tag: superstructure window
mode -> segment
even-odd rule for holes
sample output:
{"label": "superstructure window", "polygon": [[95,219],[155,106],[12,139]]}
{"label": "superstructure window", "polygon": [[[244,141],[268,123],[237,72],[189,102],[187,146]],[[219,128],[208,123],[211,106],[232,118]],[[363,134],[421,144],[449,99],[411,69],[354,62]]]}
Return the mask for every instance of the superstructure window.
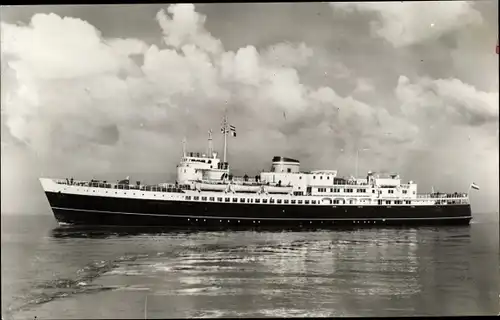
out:
{"label": "superstructure window", "polygon": [[407,201],[409,200],[405,201],[406,204],[411,204],[411,201]]}
{"label": "superstructure window", "polygon": [[296,200],[291,200],[291,204],[295,204],[296,202]]}
{"label": "superstructure window", "polygon": [[207,197],[202,197],[202,201],[206,201],[207,199]]}
{"label": "superstructure window", "polygon": [[255,199],[255,203],[260,203],[260,199]]}
{"label": "superstructure window", "polygon": [[199,196],[194,196],[194,200],[199,200]]}
{"label": "superstructure window", "polygon": [[403,195],[404,194],[407,194],[407,190],[402,190]]}
{"label": "superstructure window", "polygon": [[225,202],[230,202],[230,198],[225,198]]}
{"label": "superstructure window", "polygon": [[386,202],[387,205],[390,205],[391,203],[390,199],[389,201],[388,199]]}
{"label": "superstructure window", "polygon": [[316,204],[316,200],[312,200],[312,204]]}
{"label": "superstructure window", "polygon": [[217,201],[222,202],[223,200],[223,198],[222,197],[219,197],[218,196]]}
{"label": "superstructure window", "polygon": [[214,197],[210,197],[209,200],[211,201],[215,201],[215,198]]}
{"label": "superstructure window", "polygon": [[186,200],[191,200],[191,196],[186,196]]}
{"label": "superstructure window", "polygon": [[287,204],[289,203],[289,200],[284,200],[284,203]]}
{"label": "superstructure window", "polygon": [[298,204],[302,204],[304,202],[302,200],[298,200]]}
{"label": "superstructure window", "polygon": [[305,202],[304,200],[305,204],[309,204],[309,200],[305,200]]}
{"label": "superstructure window", "polygon": [[274,199],[270,199],[269,203],[275,203]]}
{"label": "superstructure window", "polygon": [[239,200],[237,198],[233,198],[232,201],[233,202],[237,202]]}
{"label": "superstructure window", "polygon": [[245,203],[245,198],[240,198],[240,202],[242,203]]}
{"label": "superstructure window", "polygon": [[262,203],[267,203],[267,199],[262,199]]}
{"label": "superstructure window", "polygon": [[388,190],[389,195],[390,194],[393,194],[394,192],[394,190]]}

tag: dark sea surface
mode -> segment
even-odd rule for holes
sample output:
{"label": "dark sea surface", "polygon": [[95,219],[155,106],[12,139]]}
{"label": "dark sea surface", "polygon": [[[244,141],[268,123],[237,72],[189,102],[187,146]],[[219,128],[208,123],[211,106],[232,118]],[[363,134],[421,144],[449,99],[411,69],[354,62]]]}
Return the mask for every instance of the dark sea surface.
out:
{"label": "dark sea surface", "polygon": [[4,319],[124,318],[253,317],[310,316],[366,316],[497,315],[500,309],[500,271],[498,214],[476,214],[471,226],[453,227],[350,229],[308,232],[168,232],[159,230],[101,229],[88,230],[72,227],[58,227],[51,215],[6,215],[2,214],[2,314]]}

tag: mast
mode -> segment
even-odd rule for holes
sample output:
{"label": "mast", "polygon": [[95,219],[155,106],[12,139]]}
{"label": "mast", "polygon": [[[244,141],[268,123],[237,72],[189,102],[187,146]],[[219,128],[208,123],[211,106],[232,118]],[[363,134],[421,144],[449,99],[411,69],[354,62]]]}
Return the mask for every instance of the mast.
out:
{"label": "mast", "polygon": [[187,141],[185,137],[184,137],[182,141],[183,149],[183,157],[186,157],[186,147]]}
{"label": "mast", "polygon": [[227,115],[225,112],[223,119],[222,130],[224,137],[223,161],[224,163],[226,162],[227,154],[227,136],[228,132],[227,119]]}
{"label": "mast", "polygon": [[212,136],[212,132],[211,128],[208,132],[208,155],[211,159],[213,152],[213,147]]}

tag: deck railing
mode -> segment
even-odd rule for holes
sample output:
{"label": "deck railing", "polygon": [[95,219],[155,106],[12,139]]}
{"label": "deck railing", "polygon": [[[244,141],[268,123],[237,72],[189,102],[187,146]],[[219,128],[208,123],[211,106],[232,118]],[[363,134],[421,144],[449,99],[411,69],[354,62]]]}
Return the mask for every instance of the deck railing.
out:
{"label": "deck railing", "polygon": [[140,184],[138,185],[114,183],[110,183],[103,181],[89,181],[67,180],[55,180],[56,183],[65,185],[86,187],[101,188],[123,190],[137,190],[142,191],[165,192],[184,192],[181,190],[189,190],[191,186],[187,185],[164,184],[160,185],[144,185]]}
{"label": "deck railing", "polygon": [[450,193],[452,194],[444,193],[428,193],[426,194],[418,194],[417,197],[419,199],[425,198],[428,199],[461,199],[468,198],[468,195],[465,193]]}

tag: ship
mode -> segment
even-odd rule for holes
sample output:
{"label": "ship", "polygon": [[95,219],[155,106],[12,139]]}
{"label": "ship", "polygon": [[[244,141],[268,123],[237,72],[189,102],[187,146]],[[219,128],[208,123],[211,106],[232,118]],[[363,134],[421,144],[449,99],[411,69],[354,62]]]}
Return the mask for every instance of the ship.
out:
{"label": "ship", "polygon": [[403,182],[398,174],[385,174],[368,171],[364,177],[341,177],[336,170],[301,171],[299,160],[283,156],[273,156],[269,170],[263,170],[253,177],[246,175],[239,177],[232,175],[227,158],[228,135],[236,136],[235,127],[229,124],[225,115],[221,127],[224,142],[223,159],[213,150],[212,131],[208,131],[208,152],[187,152],[184,139],[175,182],[154,184],[131,183],[130,177],[113,183],[103,180],[84,180],[45,178],[39,179],[55,218],[62,225],[107,226],[154,226],[172,228],[279,228],[334,228],[344,226],[371,226],[468,225],[472,218],[469,194],[471,189],[480,189],[474,182],[466,192],[442,193],[438,192],[418,193],[417,185],[414,181]]}

